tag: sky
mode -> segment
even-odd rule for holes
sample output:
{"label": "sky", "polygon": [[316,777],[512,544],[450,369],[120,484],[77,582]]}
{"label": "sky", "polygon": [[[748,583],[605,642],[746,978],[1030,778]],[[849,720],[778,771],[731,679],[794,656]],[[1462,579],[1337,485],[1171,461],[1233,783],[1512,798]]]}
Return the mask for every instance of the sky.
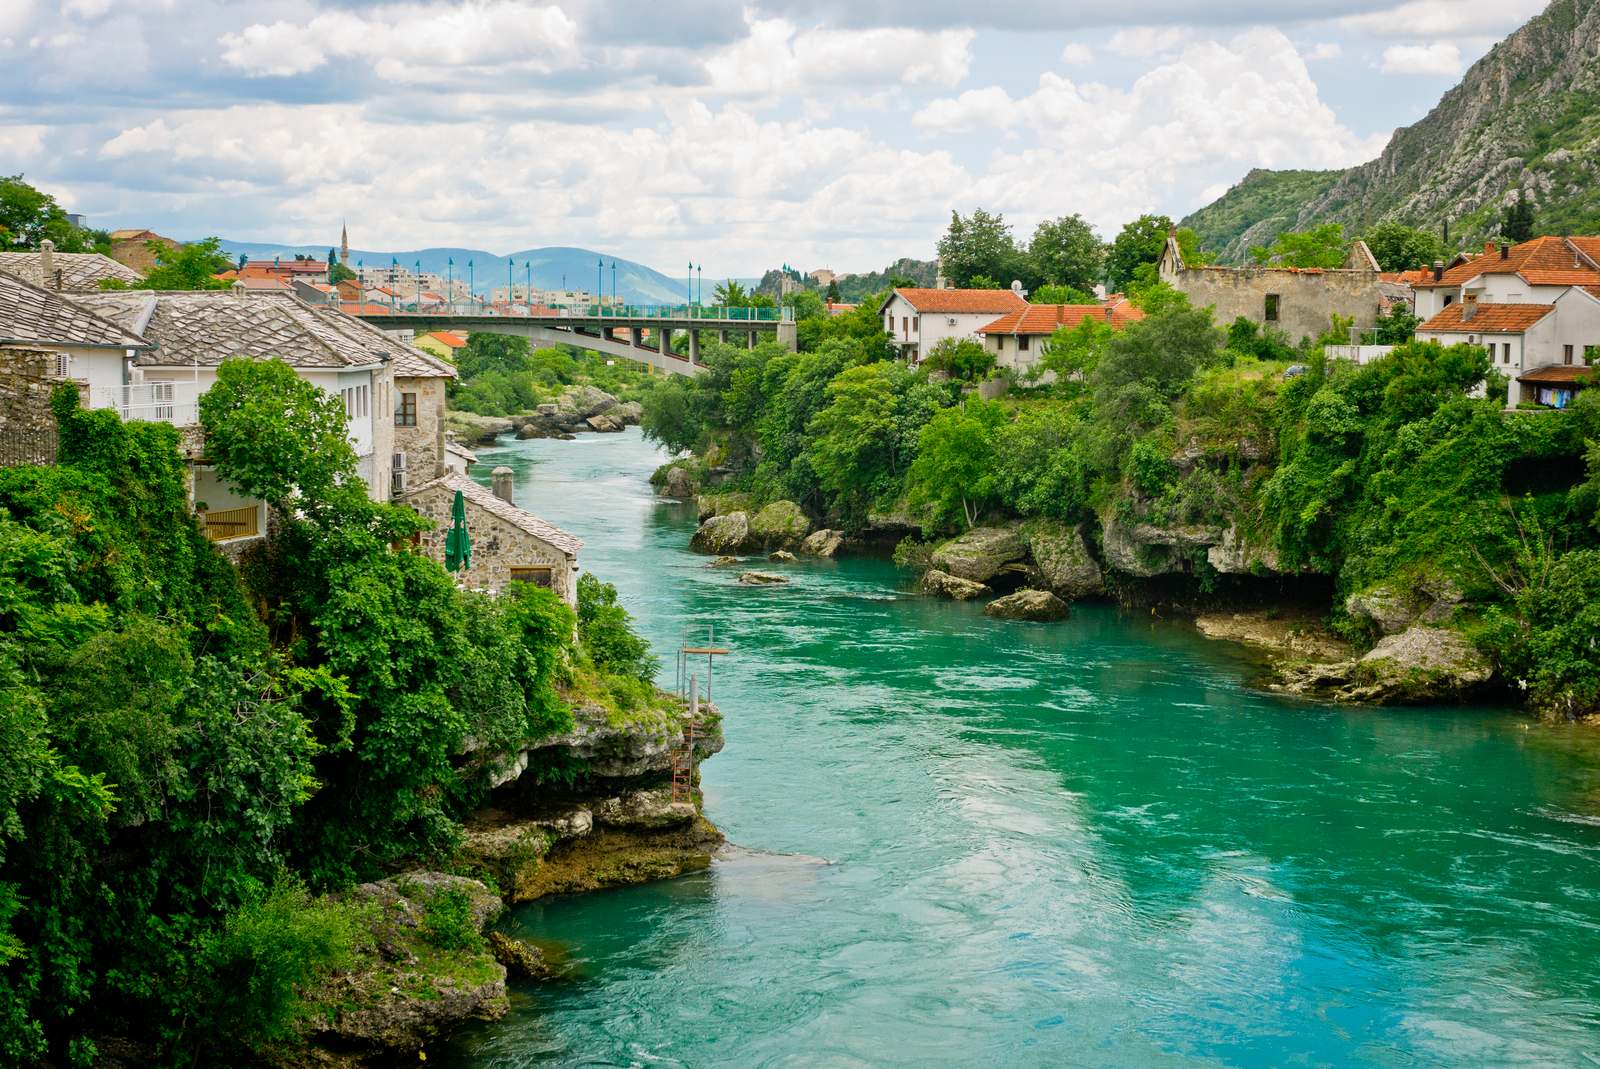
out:
{"label": "sky", "polygon": [[500,252],[560,244],[591,248],[666,270],[694,261],[710,276],[752,276],[779,265],[873,271],[902,256],[930,260],[953,211],[1000,211],[1024,241],[1039,221],[1078,212],[1107,237],[1145,211],[1180,216],[1217,198],[1253,167],[1332,169],[1374,159],[1395,129],[1418,121],[1494,43],[1544,8],[1544,0],[1025,0],[1000,5],[950,0],[779,0],[754,6],[727,0],[345,2],[341,0],[0,0],[0,174],[21,173],[98,228],[147,227],[175,237],[335,245],[342,222],[359,248],[458,246]]}

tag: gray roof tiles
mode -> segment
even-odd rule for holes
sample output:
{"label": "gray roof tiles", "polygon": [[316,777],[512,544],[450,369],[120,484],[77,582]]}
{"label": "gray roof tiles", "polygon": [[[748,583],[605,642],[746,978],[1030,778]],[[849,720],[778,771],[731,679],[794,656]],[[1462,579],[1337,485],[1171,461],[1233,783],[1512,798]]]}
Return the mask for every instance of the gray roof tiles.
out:
{"label": "gray roof tiles", "polygon": [[76,300],[32,284],[15,275],[0,271],[0,339],[11,342],[24,342],[67,347],[92,347],[122,349],[149,349],[152,342],[129,330],[119,322]]}
{"label": "gray roof tiles", "polygon": [[570,556],[575,556],[584,543],[579,539],[529,512],[506,502],[469,477],[453,471],[448,471],[442,476],[408,490],[398,498],[402,502],[427,489],[439,487],[452,491],[460,490],[466,500],[505,521],[521,529]]}
{"label": "gray roof tiles", "polygon": [[[53,254],[53,267],[61,272],[61,293],[98,292],[98,282],[104,279],[116,279],[133,285],[144,280],[138,272],[106,256],[96,253],[65,253],[57,252]],[[33,284],[55,289],[54,279],[44,280],[40,253],[33,251],[0,251],[0,270],[18,276]]]}

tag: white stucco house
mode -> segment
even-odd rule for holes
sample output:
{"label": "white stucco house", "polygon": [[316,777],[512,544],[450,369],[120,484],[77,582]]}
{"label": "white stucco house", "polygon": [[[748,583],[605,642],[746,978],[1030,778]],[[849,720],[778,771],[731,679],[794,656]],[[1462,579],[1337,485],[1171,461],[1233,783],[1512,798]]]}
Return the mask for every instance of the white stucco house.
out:
{"label": "white stucco house", "polygon": [[902,288],[893,290],[880,306],[879,313],[902,358],[914,363],[924,358],[934,345],[947,338],[976,338],[978,330],[1003,315],[1028,308],[1026,300],[1011,290],[995,290]]}
{"label": "white stucco house", "polygon": [[1417,328],[1416,339],[1449,345],[1463,343],[1487,348],[1494,369],[1512,379],[1507,405],[1514,408],[1518,402],[1532,402],[1564,409],[1576,391],[1585,387],[1600,358],[1600,287],[1566,286],[1551,303],[1504,303],[1485,300],[1471,292],[1463,302],[1453,302]]}

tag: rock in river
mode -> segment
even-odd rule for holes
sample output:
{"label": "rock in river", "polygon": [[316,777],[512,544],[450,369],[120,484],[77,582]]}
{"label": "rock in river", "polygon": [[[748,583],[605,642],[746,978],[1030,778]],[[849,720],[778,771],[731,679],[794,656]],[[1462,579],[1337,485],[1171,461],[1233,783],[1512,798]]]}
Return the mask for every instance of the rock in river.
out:
{"label": "rock in river", "polygon": [[1071,614],[1068,604],[1048,591],[1024,590],[995,600],[984,607],[983,615],[1011,619],[1044,622],[1051,622],[1065,619]]}
{"label": "rock in river", "polygon": [[739,551],[750,535],[747,515],[743,512],[734,512],[726,515],[716,516],[709,519],[695,532],[690,544],[691,551],[720,554]]}
{"label": "rock in river", "polygon": [[845,541],[846,534],[842,531],[824,529],[814,532],[805,539],[800,548],[801,553],[812,556],[831,558],[838,556]]}
{"label": "rock in river", "polygon": [[740,583],[751,585],[766,585],[785,584],[791,582],[787,577],[774,573],[762,571],[748,571],[741,574],[739,578]]}
{"label": "rock in river", "polygon": [[955,577],[977,583],[987,582],[999,574],[1006,564],[1020,561],[1027,555],[1028,546],[1015,528],[973,528],[964,535],[936,550],[932,557],[933,568]]}
{"label": "rock in river", "polygon": [[759,543],[759,548],[772,549],[791,549],[800,545],[810,531],[811,523],[794,501],[778,501],[767,505],[749,520],[749,533],[752,544]]}
{"label": "rock in river", "polygon": [[930,569],[922,576],[922,584],[924,592],[930,595],[955,600],[964,600],[992,595],[993,591],[987,585],[958,577],[938,569]]}
{"label": "rock in river", "polygon": [[1448,629],[1414,625],[1400,634],[1387,636],[1359,660],[1330,664],[1290,663],[1276,667],[1280,682],[1275,689],[1334,698],[1339,701],[1393,704],[1456,700],[1469,697],[1492,678],[1493,668],[1464,635]]}
{"label": "rock in river", "polygon": [[768,558],[770,561],[784,563],[792,563],[797,562],[798,558],[792,553],[783,550],[779,550],[769,554]]}

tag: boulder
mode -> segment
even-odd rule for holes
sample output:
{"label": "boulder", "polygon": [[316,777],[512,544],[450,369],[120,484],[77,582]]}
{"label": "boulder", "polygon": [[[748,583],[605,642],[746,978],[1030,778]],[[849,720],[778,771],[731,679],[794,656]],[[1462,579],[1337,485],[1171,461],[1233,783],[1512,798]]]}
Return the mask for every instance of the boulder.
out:
{"label": "boulder", "polygon": [[1070,529],[1052,521],[1035,521],[1025,527],[1025,535],[1036,566],[1039,581],[1061,598],[1076,599],[1104,593],[1104,578],[1099,566],[1090,552],[1083,524]]}
{"label": "boulder", "polygon": [[532,423],[525,423],[516,431],[516,437],[520,440],[527,440],[547,437],[548,433]]}
{"label": "boulder", "polygon": [[635,830],[658,830],[691,823],[698,814],[695,805],[689,802],[673,803],[671,787],[625,792],[619,796],[606,799],[595,806],[594,815],[597,823],[607,827]]}
{"label": "boulder", "polygon": [[791,501],[778,501],[765,506],[749,521],[750,540],[762,548],[773,549],[787,549],[800,545],[810,531],[811,524],[798,505]]}
{"label": "boulder", "polygon": [[1016,528],[974,528],[955,540],[940,547],[932,555],[933,568],[953,576],[976,583],[983,583],[1000,574],[1006,564],[1022,560],[1027,555],[1028,545]]}
{"label": "boulder", "polygon": [[682,467],[674,467],[668,471],[663,491],[665,496],[684,499],[694,496],[694,487],[690,473]]}
{"label": "boulder", "polygon": [[1380,704],[1409,704],[1463,700],[1490,682],[1494,671],[1485,657],[1459,632],[1416,624],[1397,635],[1387,636],[1360,659],[1332,664],[1293,663],[1277,666],[1278,689],[1347,701]]}
{"label": "boulder", "polygon": [[1068,604],[1049,591],[1023,590],[990,602],[983,608],[983,615],[1016,620],[1050,622],[1065,619],[1071,614]]}
{"label": "boulder", "polygon": [[632,402],[620,403],[608,413],[613,417],[621,420],[625,425],[637,425],[642,421],[643,409],[641,402]]}
{"label": "boulder", "polygon": [[619,432],[625,429],[625,424],[607,413],[588,417],[585,422],[594,430],[598,432]]}
{"label": "boulder", "polygon": [[983,584],[952,575],[939,569],[929,569],[922,577],[922,587],[925,593],[934,596],[959,601],[988,596],[993,593],[990,587]]}
{"label": "boulder", "polygon": [[798,558],[792,553],[783,550],[779,550],[768,555],[768,561],[787,563],[792,563],[797,562]]}
{"label": "boulder", "polygon": [[591,385],[568,390],[561,400],[560,409],[575,411],[578,416],[585,419],[608,411],[616,407],[619,403],[615,397]]}
{"label": "boulder", "polygon": [[[541,737],[529,746],[529,750],[552,749],[562,756],[560,748],[569,749],[571,757],[586,762],[591,776],[606,779],[630,779],[652,773],[671,773],[673,765],[673,754],[681,739],[676,728],[664,732],[649,725],[611,724],[605,709],[597,705],[586,705],[574,710],[573,727],[565,733]],[[722,751],[723,739],[719,728],[712,728],[708,734],[695,734],[694,749],[700,759]],[[702,719],[711,725],[721,722],[718,710],[708,702],[702,704]],[[527,790],[537,795],[538,785],[521,779]]]}
{"label": "boulder", "polygon": [[542,980],[554,978],[559,974],[546,960],[542,951],[538,948],[500,932],[490,932],[487,937],[487,943],[490,951],[498,962],[505,967],[508,975],[524,979]]}
{"label": "boulder", "polygon": [[1349,615],[1373,621],[1387,636],[1403,633],[1421,614],[1423,606],[1414,592],[1394,584],[1381,584],[1349,596],[1344,606]]}
{"label": "boulder", "polygon": [[800,547],[800,553],[811,556],[830,558],[838,556],[847,537],[844,531],[823,529],[814,532],[805,538]]}
{"label": "boulder", "polygon": [[483,416],[462,412],[449,412],[447,420],[449,426],[457,431],[458,435],[470,443],[483,443],[492,444],[499,435],[512,433],[515,428],[511,420],[502,418]]}
{"label": "boulder", "polygon": [[721,554],[740,551],[749,537],[748,519],[744,512],[734,512],[728,515],[714,516],[703,523],[691,538],[690,549],[697,552]]}
{"label": "boulder", "polygon": [[1116,570],[1135,577],[1146,578],[1184,570],[1185,550],[1174,544],[1144,544],[1135,538],[1135,528],[1108,517],[1103,523],[1103,550],[1108,564]]}
{"label": "boulder", "polygon": [[734,512],[742,512],[749,513],[753,507],[752,495],[743,493],[727,493],[729,494],[702,495],[697,498],[698,512],[698,522],[703,523],[711,517],[727,515]]}
{"label": "boulder", "polygon": [[716,558],[710,562],[710,566],[720,566],[741,563],[738,557],[727,555],[723,555]]}
{"label": "boulder", "polygon": [[762,585],[785,584],[790,582],[789,578],[775,573],[760,571],[746,571],[739,576],[739,583],[751,585]]}
{"label": "boulder", "polygon": [[558,408],[557,404],[547,403],[536,405],[534,410],[538,415],[545,416],[553,416],[557,414]]}

